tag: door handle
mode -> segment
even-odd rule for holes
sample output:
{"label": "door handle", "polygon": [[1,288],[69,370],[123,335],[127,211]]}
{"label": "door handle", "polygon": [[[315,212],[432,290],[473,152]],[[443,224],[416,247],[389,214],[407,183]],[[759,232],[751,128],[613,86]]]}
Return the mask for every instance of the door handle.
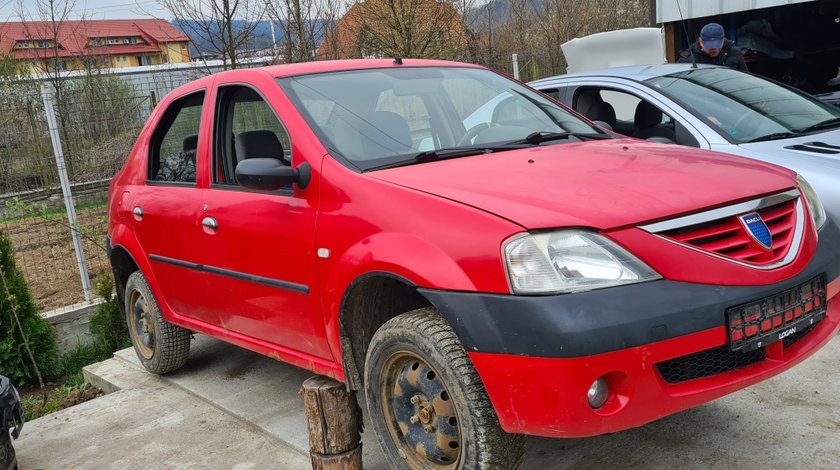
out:
{"label": "door handle", "polygon": [[135,206],[132,211],[135,219],[139,221],[140,220],[142,220],[143,216],[143,211],[141,207],[137,206]]}
{"label": "door handle", "polygon": [[202,225],[206,228],[212,230],[217,230],[219,226],[217,221],[215,218],[211,217],[204,217],[202,221]]}

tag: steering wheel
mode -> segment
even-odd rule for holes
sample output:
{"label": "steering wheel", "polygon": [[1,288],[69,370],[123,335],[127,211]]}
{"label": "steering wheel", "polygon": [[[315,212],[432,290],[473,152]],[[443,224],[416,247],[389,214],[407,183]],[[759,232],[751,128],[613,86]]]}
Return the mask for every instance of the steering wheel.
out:
{"label": "steering wheel", "polygon": [[472,144],[472,140],[481,132],[494,126],[494,125],[489,122],[483,122],[474,126],[467,130],[463,137],[457,142],[456,146],[464,146]]}

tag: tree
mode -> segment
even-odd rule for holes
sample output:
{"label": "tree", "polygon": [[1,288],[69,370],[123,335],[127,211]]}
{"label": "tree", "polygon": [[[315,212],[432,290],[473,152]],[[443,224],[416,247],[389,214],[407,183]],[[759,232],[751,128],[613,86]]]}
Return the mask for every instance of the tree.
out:
{"label": "tree", "polygon": [[240,55],[253,37],[254,30],[265,15],[266,5],[265,0],[158,0],[159,4],[171,13],[177,26],[189,36],[197,49],[209,45],[211,51],[221,56],[225,68],[237,69]]}
{"label": "tree", "polygon": [[[66,81],[62,75],[64,67],[61,57],[62,46],[59,38],[76,37],[67,28],[84,26],[84,21],[79,21],[73,26],[66,25],[76,4],[76,0],[36,0],[34,7],[34,21],[31,12],[21,2],[18,7],[18,13],[21,20],[25,22],[27,39],[47,42],[48,51],[43,54],[42,67],[56,111],[59,131],[64,142],[70,142],[65,108],[65,87]],[[71,156],[66,159],[68,171],[72,173],[73,165],[73,160]]]}
{"label": "tree", "polygon": [[55,335],[50,325],[40,317],[23,275],[17,268],[10,239],[4,231],[0,230],[0,370],[14,382],[20,385],[32,385],[40,383],[43,388],[43,378],[54,378],[60,374],[60,366]]}
{"label": "tree", "polygon": [[313,0],[267,0],[267,16],[274,22],[279,23],[282,32],[281,49],[285,62],[300,62],[312,60],[321,39],[326,38],[328,29],[333,27],[337,18],[338,0],[317,1]]}
{"label": "tree", "polygon": [[[461,17],[456,8],[448,1],[428,0],[366,0],[353,5],[339,22],[337,29],[339,51],[337,55],[341,57],[366,57],[391,56],[429,58],[455,58],[463,56],[466,51],[466,31]],[[328,50],[324,54],[335,52]]]}

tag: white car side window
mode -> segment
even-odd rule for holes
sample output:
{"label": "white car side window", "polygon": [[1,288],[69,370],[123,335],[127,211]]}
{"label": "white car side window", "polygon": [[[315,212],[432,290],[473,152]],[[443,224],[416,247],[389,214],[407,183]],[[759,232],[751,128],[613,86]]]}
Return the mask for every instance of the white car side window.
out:
{"label": "white car side window", "polygon": [[616,114],[616,119],[623,121],[633,122],[637,105],[641,100],[634,96],[626,93],[610,90],[601,90],[600,93],[602,100],[613,106]]}

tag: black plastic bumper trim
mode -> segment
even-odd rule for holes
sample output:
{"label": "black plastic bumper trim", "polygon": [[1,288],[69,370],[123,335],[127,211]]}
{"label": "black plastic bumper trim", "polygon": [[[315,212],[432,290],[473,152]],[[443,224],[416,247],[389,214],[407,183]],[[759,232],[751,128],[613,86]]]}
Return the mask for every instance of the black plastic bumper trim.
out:
{"label": "black plastic bumper trim", "polygon": [[572,294],[545,296],[524,296],[445,291],[422,288],[418,289],[447,319],[467,351],[559,358],[584,356],[620,350],[669,339],[725,325],[727,308],[772,295],[801,284],[824,272],[829,283],[840,275],[840,231],[832,220],[821,229],[819,245],[811,263],[799,274],[782,282],[760,286],[722,286],[662,280]]}

